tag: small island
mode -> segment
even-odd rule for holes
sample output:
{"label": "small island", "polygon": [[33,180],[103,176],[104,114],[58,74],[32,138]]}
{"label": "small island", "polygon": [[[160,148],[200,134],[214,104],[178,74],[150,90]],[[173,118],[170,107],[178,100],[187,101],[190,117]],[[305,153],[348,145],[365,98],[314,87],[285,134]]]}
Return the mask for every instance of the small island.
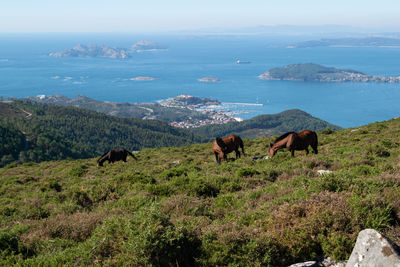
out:
{"label": "small island", "polygon": [[156,80],[156,78],[147,76],[137,76],[139,77],[130,78],[130,80],[135,81],[151,81]]}
{"label": "small island", "polygon": [[331,67],[327,67],[312,63],[306,63],[304,64],[293,64],[280,68],[273,68],[258,76],[260,79],[269,80],[277,80],[300,81],[327,82],[375,82],[396,83],[400,83],[400,76],[386,76],[370,75],[354,70],[338,69]]}
{"label": "small island", "polygon": [[70,57],[101,58],[117,58],[124,59],[129,57],[129,51],[125,49],[120,48],[116,48],[103,45],[97,45],[93,44],[89,45],[82,45],[80,44],[70,49],[60,52],[54,52],[49,54],[49,56],[56,57]]}
{"label": "small island", "polygon": [[213,77],[204,77],[197,80],[200,82],[219,82],[220,80],[219,78]]}
{"label": "small island", "polygon": [[168,47],[160,45],[155,42],[145,41],[139,41],[133,45],[129,48],[120,48],[112,47],[104,45],[98,45],[94,44],[86,45],[79,44],[73,48],[65,50],[65,51],[49,53],[49,56],[56,57],[70,57],[93,58],[102,58],[123,59],[130,58],[132,53],[136,53],[148,51],[155,51],[164,50]]}
{"label": "small island", "polygon": [[168,48],[155,42],[147,41],[142,40],[133,45],[131,49],[132,52],[143,52],[165,50]]}

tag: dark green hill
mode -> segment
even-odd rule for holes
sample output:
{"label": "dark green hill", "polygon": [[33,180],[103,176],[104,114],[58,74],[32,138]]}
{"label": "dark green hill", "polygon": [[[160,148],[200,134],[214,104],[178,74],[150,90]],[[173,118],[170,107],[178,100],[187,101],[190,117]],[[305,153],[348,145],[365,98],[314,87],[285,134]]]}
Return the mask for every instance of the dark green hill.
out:
{"label": "dark green hill", "polygon": [[277,114],[263,115],[257,116],[251,119],[245,120],[241,122],[233,122],[222,125],[213,125],[192,129],[193,133],[211,138],[214,138],[218,136],[225,136],[233,133],[245,138],[252,138],[266,136],[276,135],[291,131],[299,131],[305,129],[309,129],[317,131],[321,131],[327,128],[329,128],[333,130],[340,129],[340,127],[314,117],[303,111],[296,109],[288,110]]}
{"label": "dark green hill", "polygon": [[[244,140],[247,156],[217,165],[209,143],[180,147],[142,150],[136,154],[138,161],[129,158],[127,163],[118,162],[97,168],[95,159],[66,160],[18,165],[12,164],[0,169],[0,266],[250,266],[287,266],[296,262],[303,262],[322,257],[343,260],[349,257],[359,231],[366,228],[373,228],[383,233],[396,243],[400,244],[400,118],[352,129],[318,132],[319,153],[306,156],[304,152],[297,152],[293,159],[288,151],[280,151],[272,159],[251,160],[267,153],[267,146],[275,137]],[[317,170],[330,170],[329,174],[319,175]]]}
{"label": "dark green hill", "polygon": [[[121,147],[131,150],[138,150],[148,147],[181,146],[203,141],[204,139],[187,131],[169,126],[168,124],[161,121],[120,118],[78,108],[36,104],[30,102],[16,101],[11,104],[2,104],[8,105],[9,117],[0,121],[1,130],[8,135],[10,131],[17,131],[26,135],[26,149],[20,154],[6,150],[2,150],[0,159],[7,155],[12,155],[14,159],[18,159],[23,162],[32,161],[55,160],[69,158],[83,158],[94,157],[102,154],[109,149]],[[6,138],[1,140],[2,145],[9,147],[11,143],[15,143],[17,141]],[[11,157],[7,156],[7,161],[2,164],[8,162]],[[22,147],[19,142],[16,147]]]}

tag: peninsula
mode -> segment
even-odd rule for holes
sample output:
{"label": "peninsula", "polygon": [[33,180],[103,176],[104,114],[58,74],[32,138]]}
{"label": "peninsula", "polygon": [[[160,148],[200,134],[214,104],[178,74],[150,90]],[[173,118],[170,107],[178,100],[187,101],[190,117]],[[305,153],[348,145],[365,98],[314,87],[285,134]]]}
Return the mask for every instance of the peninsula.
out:
{"label": "peninsula", "polygon": [[337,69],[332,67],[328,67],[312,63],[306,63],[304,64],[293,64],[278,68],[273,68],[258,76],[260,79],[269,80],[277,80],[300,81],[327,82],[373,82],[396,83],[400,83],[400,76],[389,76],[369,75],[355,70]]}

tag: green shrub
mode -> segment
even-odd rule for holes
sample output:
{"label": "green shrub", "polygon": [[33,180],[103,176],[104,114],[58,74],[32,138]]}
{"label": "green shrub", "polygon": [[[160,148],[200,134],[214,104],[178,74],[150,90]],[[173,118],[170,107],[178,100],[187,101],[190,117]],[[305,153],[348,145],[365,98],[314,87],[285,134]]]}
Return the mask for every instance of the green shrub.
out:
{"label": "green shrub", "polygon": [[168,218],[160,209],[157,205],[151,205],[135,213],[133,217],[129,218],[111,218],[104,222],[102,227],[96,231],[90,243],[94,245],[93,256],[97,262],[107,263],[107,260],[112,258],[126,265],[137,266],[168,266],[172,264],[180,266],[196,266],[196,260],[201,254],[201,241],[185,227],[173,225]]}
{"label": "green shrub", "polygon": [[210,183],[210,181],[203,179],[197,179],[195,182],[191,183],[191,186],[197,196],[212,197],[216,197],[219,193],[220,190],[214,185]]}
{"label": "green shrub", "polygon": [[174,191],[173,190],[170,185],[166,184],[149,184],[145,186],[147,192],[148,192],[152,195],[160,197],[161,196],[168,196],[172,195]]}
{"label": "green shrub", "polygon": [[322,249],[324,253],[324,255],[331,255],[331,257],[335,260],[340,261],[345,260],[349,258],[351,253],[351,248],[353,247],[354,241],[349,236],[342,233],[338,233],[332,232],[334,233],[329,233],[328,236],[321,235],[317,238],[322,241],[321,242]]}
{"label": "green shrub", "polygon": [[244,168],[240,168],[237,172],[237,176],[240,177],[251,177],[260,173],[255,169],[251,167],[242,167]]}
{"label": "green shrub", "polygon": [[183,168],[173,168],[171,169],[166,170],[162,173],[162,177],[163,177],[168,180],[170,180],[172,178],[182,176],[182,175],[187,176],[187,170]]}
{"label": "green shrub", "polygon": [[85,165],[80,165],[82,166],[72,168],[68,173],[70,176],[75,177],[80,177],[84,176],[87,172],[88,167]]}
{"label": "green shrub", "polygon": [[328,135],[334,133],[334,131],[332,129],[328,128],[327,128],[322,131],[320,132],[323,134]]}

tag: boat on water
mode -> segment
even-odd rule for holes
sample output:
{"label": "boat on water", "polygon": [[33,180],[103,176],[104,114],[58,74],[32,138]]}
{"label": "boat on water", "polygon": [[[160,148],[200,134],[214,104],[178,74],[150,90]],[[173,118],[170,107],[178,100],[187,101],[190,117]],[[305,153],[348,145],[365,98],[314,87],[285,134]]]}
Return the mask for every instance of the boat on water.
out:
{"label": "boat on water", "polygon": [[252,63],[250,61],[236,60],[236,64],[247,64]]}

